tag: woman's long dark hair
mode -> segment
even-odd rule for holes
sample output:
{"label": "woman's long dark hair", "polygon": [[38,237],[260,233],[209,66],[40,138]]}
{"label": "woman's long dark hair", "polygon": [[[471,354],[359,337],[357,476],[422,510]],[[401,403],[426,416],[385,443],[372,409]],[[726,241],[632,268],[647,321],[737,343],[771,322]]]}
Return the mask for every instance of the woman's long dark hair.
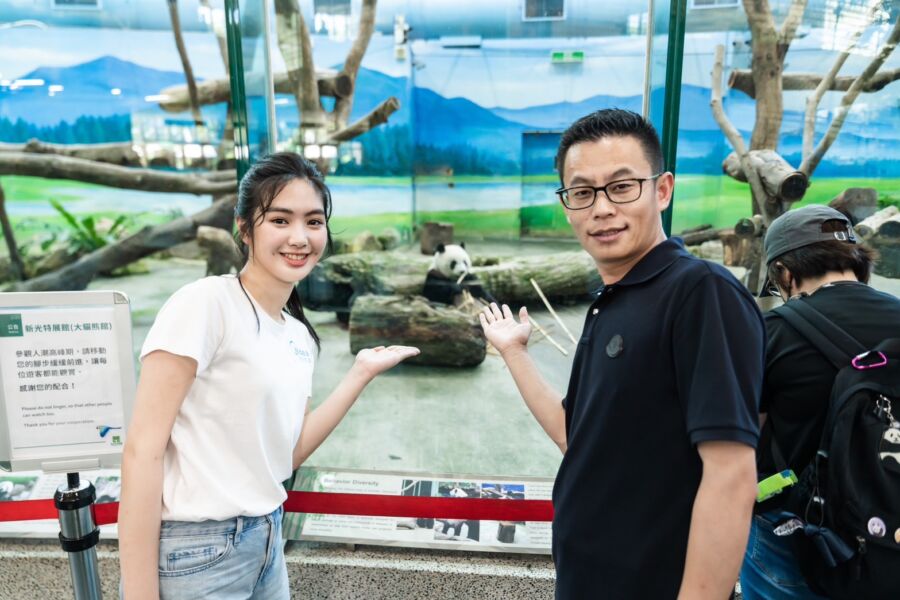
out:
{"label": "woman's long dark hair", "polygon": [[[245,235],[252,243],[255,226],[262,222],[274,199],[288,183],[296,179],[305,180],[311,185],[321,199],[325,213],[327,240],[324,255],[331,253],[333,244],[330,231],[327,226],[331,215],[332,205],[330,192],[321,174],[315,165],[298,154],[290,152],[278,152],[262,158],[251,167],[240,182],[235,211],[235,216],[240,219],[240,227],[235,237],[245,262],[249,259],[249,246],[242,241]],[[285,307],[289,314],[305,325],[319,350],[321,346],[320,338],[305,315],[297,288],[293,287]],[[239,282],[253,309],[259,326],[259,316],[238,276]]]}

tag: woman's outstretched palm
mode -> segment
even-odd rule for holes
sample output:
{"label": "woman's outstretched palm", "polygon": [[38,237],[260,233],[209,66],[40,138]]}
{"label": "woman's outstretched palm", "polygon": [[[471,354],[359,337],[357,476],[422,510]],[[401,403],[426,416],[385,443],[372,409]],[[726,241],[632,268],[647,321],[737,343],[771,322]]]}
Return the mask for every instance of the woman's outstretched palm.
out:
{"label": "woman's outstretched palm", "polygon": [[500,353],[517,346],[524,348],[527,344],[532,328],[528,317],[526,308],[522,307],[519,312],[519,322],[515,318],[507,304],[503,304],[501,309],[496,303],[492,303],[478,315],[487,339]]}
{"label": "woman's outstretched palm", "polygon": [[420,351],[417,347],[395,345],[386,347],[382,346],[371,348],[362,349],[357,353],[356,362],[359,366],[366,370],[373,377],[391,368],[407,358],[418,355]]}

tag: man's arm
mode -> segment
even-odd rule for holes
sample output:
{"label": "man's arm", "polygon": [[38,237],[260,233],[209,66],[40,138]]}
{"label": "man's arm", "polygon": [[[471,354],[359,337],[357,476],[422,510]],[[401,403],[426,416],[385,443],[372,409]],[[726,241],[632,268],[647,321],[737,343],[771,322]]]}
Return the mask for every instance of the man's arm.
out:
{"label": "man's arm", "polygon": [[738,442],[720,441],[709,441],[698,444],[698,451],[703,464],[702,476],[693,507],[684,573],[678,598],[682,600],[706,599],[723,600],[728,598],[736,583],[747,543],[753,507],[757,493],[755,451],[752,447]]}
{"label": "man's arm", "polygon": [[501,309],[493,302],[479,316],[488,341],[499,351],[511,374],[527,406],[543,429],[564,454],[567,444],[565,424],[565,412],[561,402],[561,395],[551,388],[541,375],[527,351],[527,342],[531,331],[531,327],[525,306],[520,309],[518,323],[505,303]]}

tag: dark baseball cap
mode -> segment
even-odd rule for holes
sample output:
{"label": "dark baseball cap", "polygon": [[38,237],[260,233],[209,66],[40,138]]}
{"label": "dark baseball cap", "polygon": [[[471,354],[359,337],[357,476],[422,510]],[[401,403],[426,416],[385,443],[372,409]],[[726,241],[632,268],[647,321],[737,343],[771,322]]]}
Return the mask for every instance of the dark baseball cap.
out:
{"label": "dark baseball cap", "polygon": [[[772,221],[765,236],[764,245],[767,266],[780,256],[793,250],[821,241],[839,241],[856,244],[857,240],[851,222],[847,216],[833,208],[823,205],[810,205],[804,207],[790,210]],[[845,226],[844,230],[823,232],[823,226],[827,221],[841,221]]]}

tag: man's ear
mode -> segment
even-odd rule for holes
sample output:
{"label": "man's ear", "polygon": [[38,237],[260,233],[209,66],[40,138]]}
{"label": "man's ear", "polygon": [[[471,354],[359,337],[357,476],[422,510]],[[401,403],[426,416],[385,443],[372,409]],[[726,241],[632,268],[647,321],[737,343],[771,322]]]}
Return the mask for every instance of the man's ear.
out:
{"label": "man's ear", "polygon": [[674,188],[674,175],[670,172],[666,171],[656,180],[655,193],[659,211],[662,212],[668,208],[671,202],[672,195]]}

